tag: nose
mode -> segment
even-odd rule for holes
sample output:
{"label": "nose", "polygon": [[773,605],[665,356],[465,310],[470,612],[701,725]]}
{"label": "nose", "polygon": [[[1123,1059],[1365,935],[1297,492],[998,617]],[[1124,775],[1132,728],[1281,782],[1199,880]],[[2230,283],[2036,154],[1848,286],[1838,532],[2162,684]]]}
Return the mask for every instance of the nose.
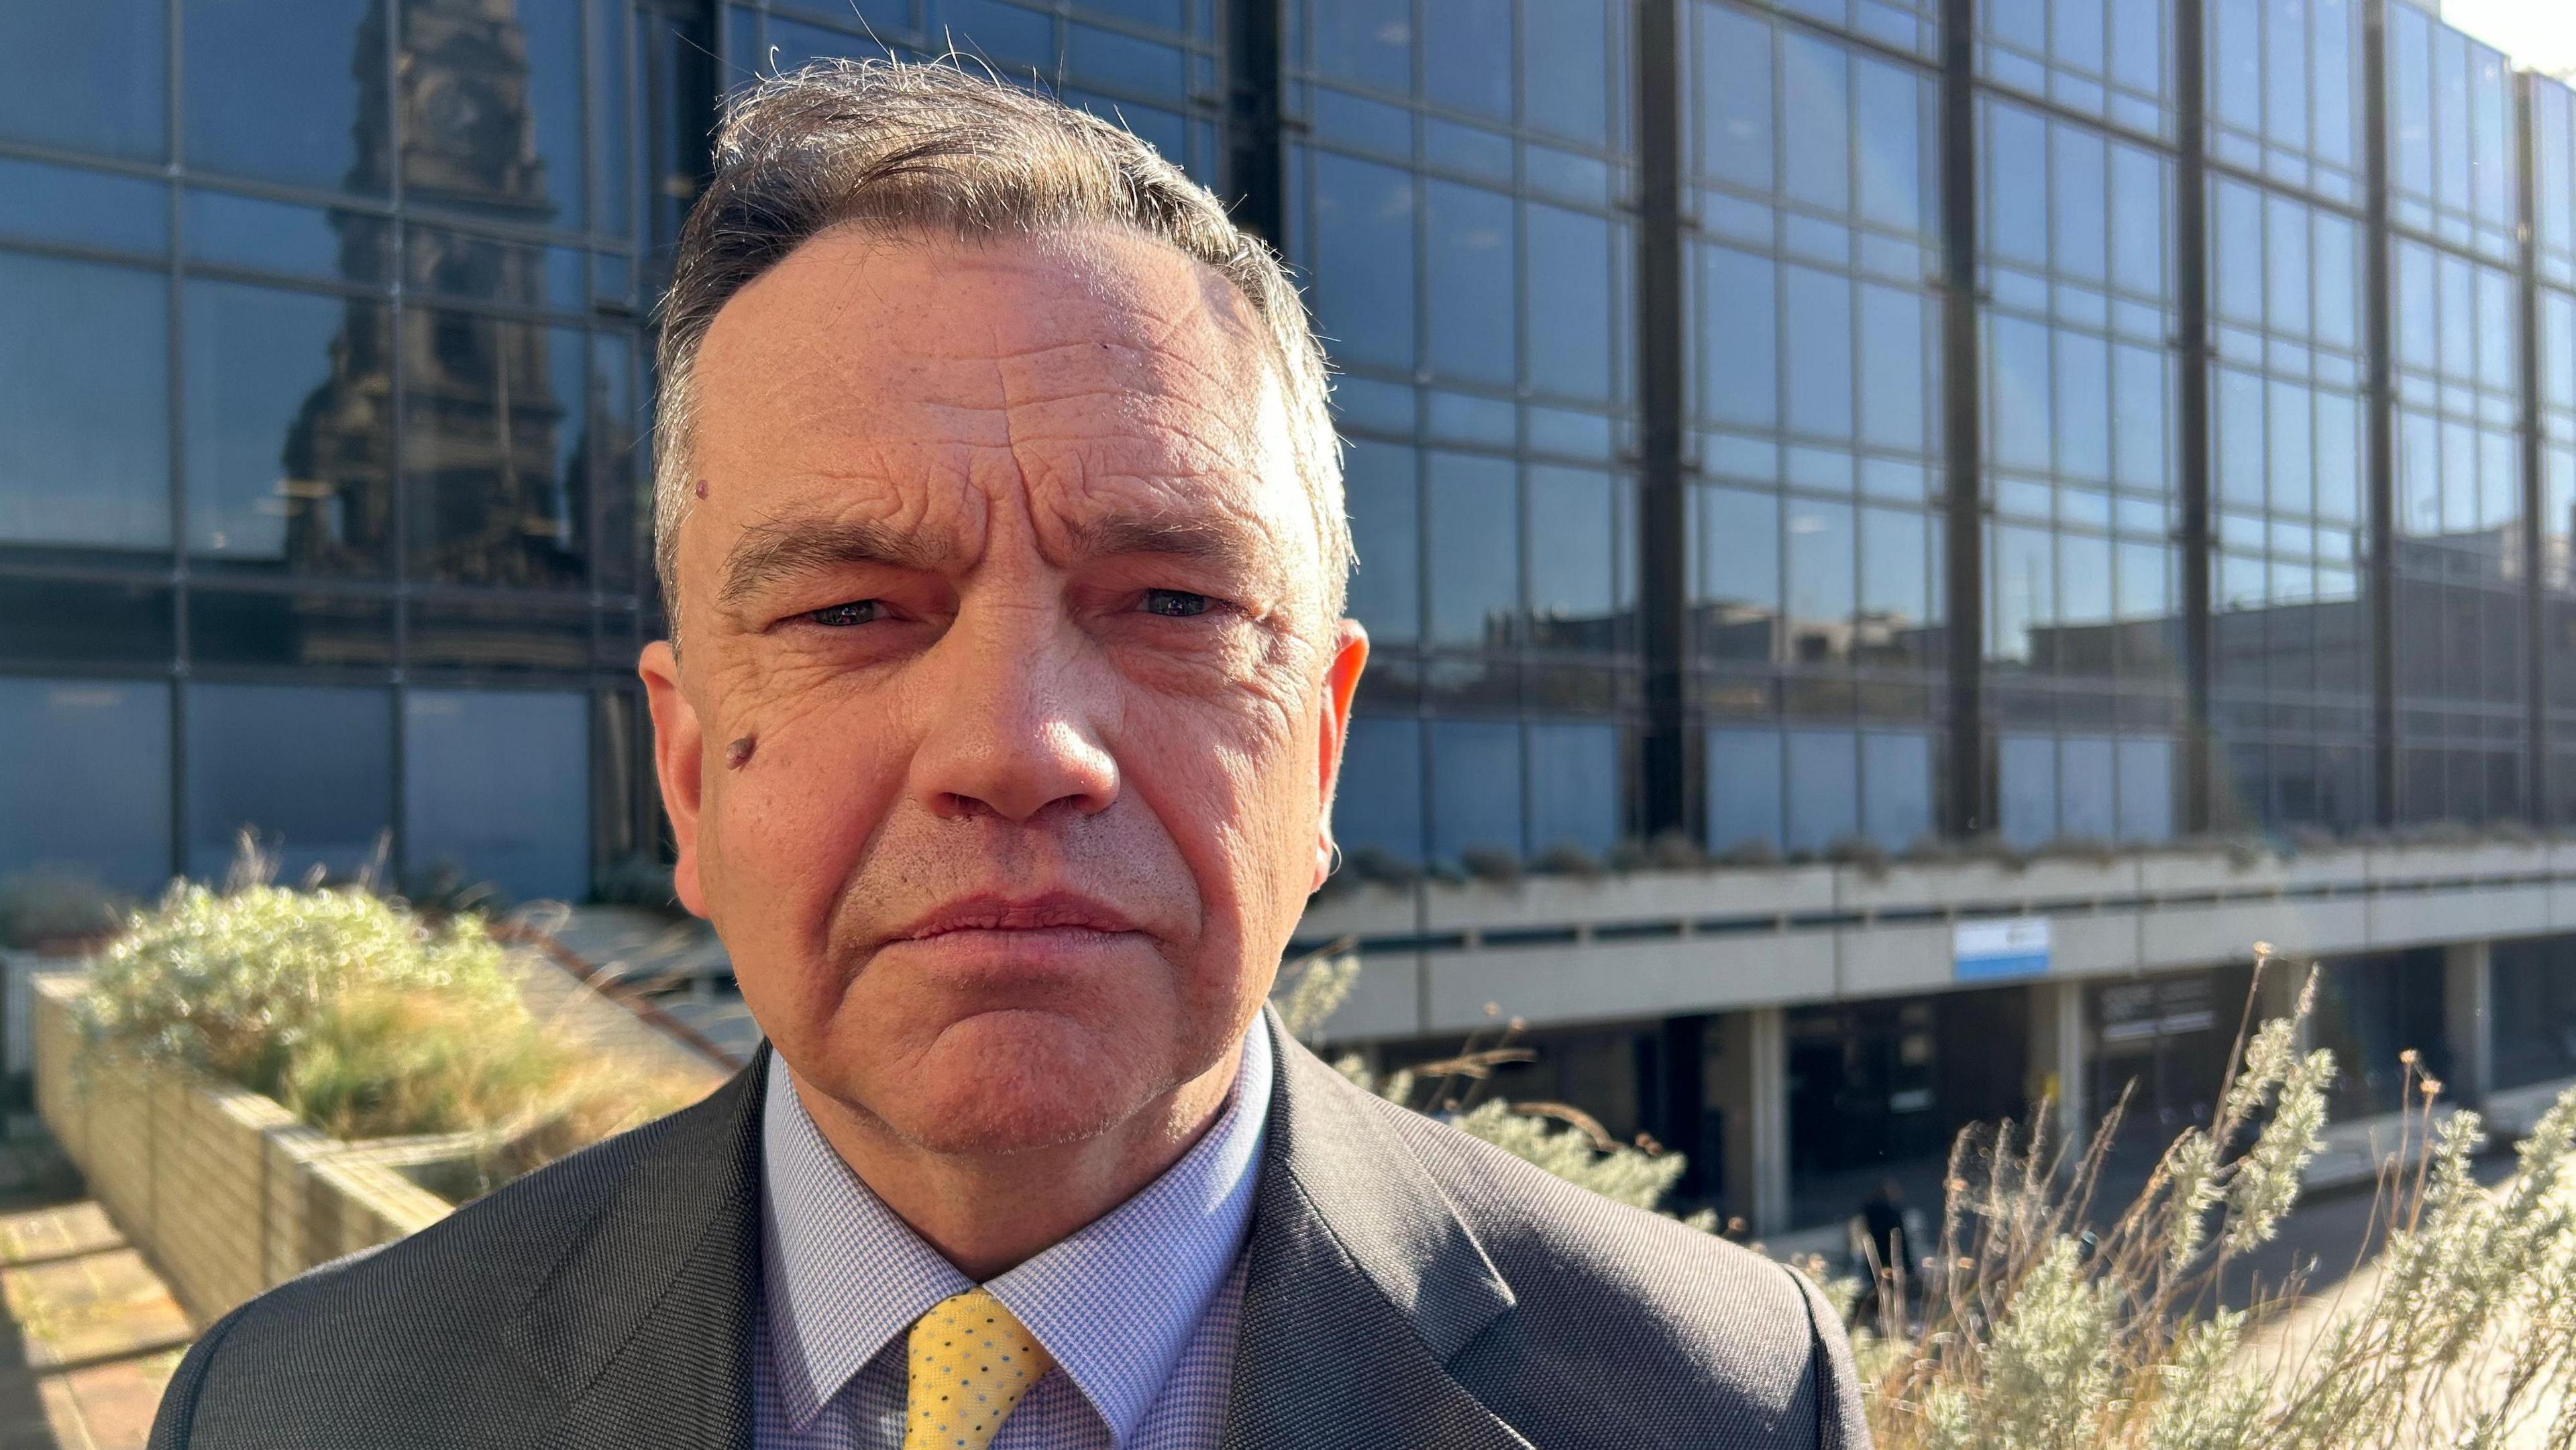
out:
{"label": "nose", "polygon": [[943,819],[988,815],[1023,825],[1053,807],[1084,816],[1107,809],[1121,787],[1118,766],[1097,728],[1115,705],[1107,672],[1087,667],[1079,645],[1066,639],[1058,618],[1042,607],[980,612],[969,608],[936,646],[927,664],[941,684],[913,764],[913,789],[924,805]]}

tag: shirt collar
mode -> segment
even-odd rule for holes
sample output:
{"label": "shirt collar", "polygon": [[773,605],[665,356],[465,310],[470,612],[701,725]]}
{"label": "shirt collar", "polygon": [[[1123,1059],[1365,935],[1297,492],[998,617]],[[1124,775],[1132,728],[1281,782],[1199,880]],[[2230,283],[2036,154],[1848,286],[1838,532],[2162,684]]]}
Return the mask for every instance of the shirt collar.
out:
{"label": "shirt collar", "polygon": [[[986,1285],[1048,1351],[1123,1446],[1151,1406],[1230,1267],[1248,1230],[1274,1067],[1266,1020],[1257,1017],[1248,1032],[1230,1100],[1215,1124],[1169,1170],[1108,1214]],[[800,1432],[838,1391],[930,1307],[975,1286],[887,1208],[822,1138],[773,1052],[763,1106],[764,1268],[769,1289],[767,1317],[776,1381],[791,1428]]]}

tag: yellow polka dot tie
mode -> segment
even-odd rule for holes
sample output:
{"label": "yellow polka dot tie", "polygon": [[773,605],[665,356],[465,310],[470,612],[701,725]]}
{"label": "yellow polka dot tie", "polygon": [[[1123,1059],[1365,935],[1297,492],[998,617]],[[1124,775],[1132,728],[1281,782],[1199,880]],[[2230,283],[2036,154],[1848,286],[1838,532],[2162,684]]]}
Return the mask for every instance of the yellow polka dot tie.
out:
{"label": "yellow polka dot tie", "polygon": [[1015,1406],[1053,1364],[1051,1357],[998,1300],[980,1287],[941,1302],[916,1321],[909,1332],[909,1383],[904,1450],[985,1450]]}

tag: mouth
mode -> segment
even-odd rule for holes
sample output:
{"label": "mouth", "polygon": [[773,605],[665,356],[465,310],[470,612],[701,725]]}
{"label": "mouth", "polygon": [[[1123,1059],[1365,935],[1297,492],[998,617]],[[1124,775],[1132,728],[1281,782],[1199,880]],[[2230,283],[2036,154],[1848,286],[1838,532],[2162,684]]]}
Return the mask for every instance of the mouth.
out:
{"label": "mouth", "polygon": [[1059,891],[1020,897],[983,894],[947,902],[893,932],[890,941],[930,941],[969,934],[990,939],[1033,941],[1051,939],[1066,943],[1139,932],[1137,925],[1114,907],[1078,893]]}

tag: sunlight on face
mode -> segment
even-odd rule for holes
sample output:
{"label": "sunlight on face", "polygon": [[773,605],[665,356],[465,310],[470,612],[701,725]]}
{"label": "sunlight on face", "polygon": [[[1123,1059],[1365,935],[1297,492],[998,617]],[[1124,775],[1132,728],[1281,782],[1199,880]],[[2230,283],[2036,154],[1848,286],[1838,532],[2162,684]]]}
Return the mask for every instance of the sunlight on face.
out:
{"label": "sunlight on face", "polygon": [[646,653],[683,900],[718,925],[752,1013],[797,1074],[924,1148],[1000,1151],[1098,1134],[1221,1059],[1258,1009],[1317,869],[1348,689],[1366,649],[1355,626],[1324,619],[1323,552],[1254,315],[1223,279],[1162,244],[1118,230],[976,244],[838,230],[809,242],[725,305],[697,358],[696,496],[679,538],[681,659]]}

